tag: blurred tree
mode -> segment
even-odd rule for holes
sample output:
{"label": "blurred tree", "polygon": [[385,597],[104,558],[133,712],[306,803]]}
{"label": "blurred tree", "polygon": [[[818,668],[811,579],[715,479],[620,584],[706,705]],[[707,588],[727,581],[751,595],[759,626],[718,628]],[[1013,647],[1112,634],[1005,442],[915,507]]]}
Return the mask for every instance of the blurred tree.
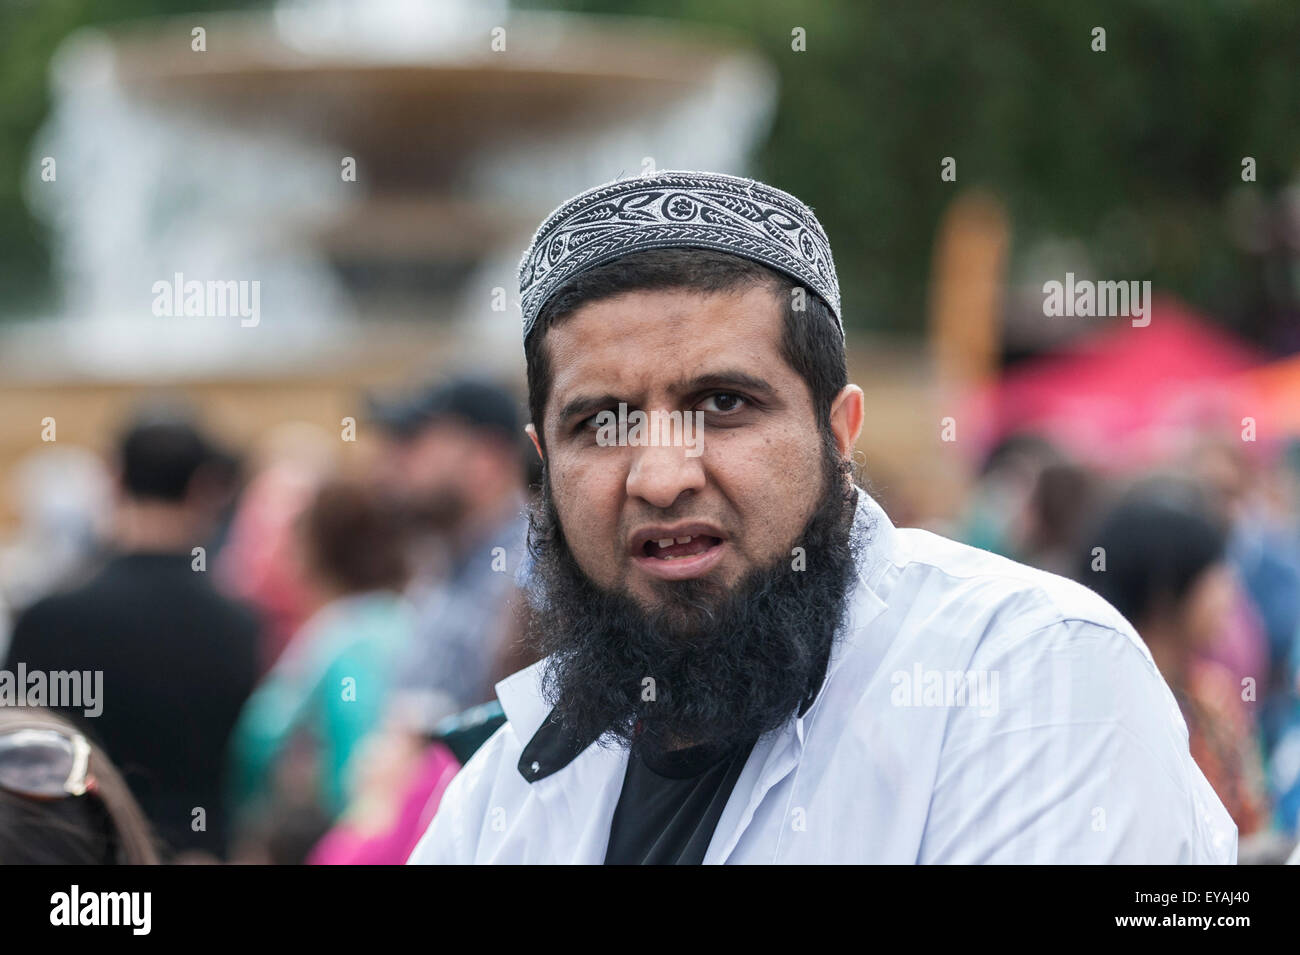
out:
{"label": "blurred tree", "polygon": [[[921,330],[932,247],[939,214],[960,188],[984,186],[1002,198],[1011,214],[1016,256],[1042,237],[1076,237],[1105,276],[1151,280],[1274,345],[1296,315],[1300,215],[1280,223],[1290,234],[1285,273],[1234,246],[1225,224],[1224,200],[1235,190],[1252,189],[1281,218],[1279,195],[1300,169],[1300,6],[1293,0],[1101,0],[1087,4],[1030,0],[934,3],[881,0],[829,0],[801,5],[779,0],[533,0],[533,6],[642,15],[712,24],[769,56],[781,75],[780,103],[772,135],[757,157],[757,174],[814,205],[834,243],[848,321],[866,328]],[[957,182],[940,181],[940,163],[946,155],[956,158]],[[1242,183],[1242,158],[1257,159],[1257,182]],[[806,30],[806,52],[792,51],[792,29]],[[1105,52],[1094,51],[1094,27],[1105,29]]]}
{"label": "blurred tree", "polygon": [[0,0],[0,319],[51,303],[49,238],[42,224],[33,219],[22,198],[25,179],[40,175],[39,162],[29,155],[30,142],[49,109],[48,66],[52,52],[67,35],[82,26],[103,25],[157,15],[170,15],[266,5],[265,0]]}
{"label": "blurred tree", "polygon": [[[1044,236],[1079,239],[1099,271],[1117,278],[1150,279],[1263,340],[1300,349],[1300,199],[1281,200],[1300,163],[1300,4],[1292,0],[1098,0],[1089,4],[1012,0],[938,3],[885,0],[828,0],[802,5],[783,0],[516,0],[525,6],[643,15],[708,25],[767,54],[781,74],[780,101],[772,135],[757,157],[757,174],[814,204],[833,240],[850,324],[896,331],[921,330],[936,223],[957,190],[985,186],[1005,201],[1013,225],[1013,261]],[[21,202],[20,187],[30,169],[29,142],[48,108],[47,64],[55,45],[74,28],[153,15],[266,4],[250,0],[0,0],[0,315],[50,294],[47,239]],[[1258,234],[1235,244],[1225,224],[1225,199],[1241,191],[1258,199],[1245,227]],[[1240,164],[1246,155],[1257,160],[1257,182],[1243,184]],[[940,162],[946,155],[956,159],[957,182],[940,181]],[[792,30],[806,30],[806,52],[792,50]],[[1106,30],[1106,51],[1093,50],[1096,26]]]}

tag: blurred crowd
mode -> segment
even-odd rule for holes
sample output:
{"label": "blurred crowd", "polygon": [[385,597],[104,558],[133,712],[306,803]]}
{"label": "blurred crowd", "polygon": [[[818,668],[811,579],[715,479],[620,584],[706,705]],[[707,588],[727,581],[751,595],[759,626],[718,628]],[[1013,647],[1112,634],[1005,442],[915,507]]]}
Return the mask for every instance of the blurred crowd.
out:
{"label": "blurred crowd", "polygon": [[[0,707],[0,755],[22,738],[32,753],[25,783],[0,786],[0,859],[18,861],[136,861],[302,863],[401,863],[424,831],[454,773],[504,719],[492,690],[496,681],[532,662],[524,645],[527,501],[538,476],[514,393],[484,377],[465,374],[370,398],[365,427],[372,454],[342,463],[338,438],[303,425],[280,428],[244,459],[220,447],[197,419],[174,406],[141,409],[122,429],[110,461],[65,448],[38,451],[18,472],[23,525],[0,553],[0,653],[5,669],[103,671],[103,710],[93,719],[74,708]],[[1159,471],[1117,473],[1084,465],[1042,436],[1019,432],[1001,440],[983,460],[958,526],[942,529],[964,541],[1081,581],[1111,601],[1140,632],[1186,720],[1190,750],[1239,826],[1242,862],[1282,861],[1295,843],[1300,809],[1300,459],[1296,447],[1263,450],[1204,438]],[[77,753],[86,752],[100,799],[91,805],[47,797],[77,771]]]}
{"label": "blurred crowd", "polygon": [[[19,471],[24,527],[0,555],[0,592],[10,608],[0,632],[0,655],[9,671],[103,671],[102,713],[90,718],[76,708],[3,707],[34,743],[24,779],[70,758],[74,743],[93,747],[92,763],[123,780],[114,820],[81,819],[84,836],[69,859],[68,818],[56,826],[32,826],[33,793],[0,785],[0,860],[99,861],[121,855],[126,833],[140,829],[120,807],[137,802],[152,849],[164,862],[402,863],[426,827],[449,780],[473,751],[503,720],[492,689],[498,680],[530,662],[520,647],[523,607],[516,598],[526,541],[525,505],[531,464],[515,395],[486,377],[466,375],[368,399],[369,454],[341,462],[340,438],[300,424],[278,429],[244,461],[219,446],[194,415],[174,405],[143,408],[125,425],[108,464],[88,453],[41,451]],[[68,813],[76,800],[42,801],[44,811]]]}
{"label": "blurred crowd", "polygon": [[1148,647],[1186,722],[1191,753],[1238,826],[1240,863],[1283,862],[1296,842],[1300,805],[1300,444],[1267,446],[1189,433],[1180,450],[1155,466],[1116,469],[1079,462],[1041,435],[1018,432],[1002,439],[985,458],[962,525],[950,531],[967,542],[1078,580],[1101,594],[1129,620]]}

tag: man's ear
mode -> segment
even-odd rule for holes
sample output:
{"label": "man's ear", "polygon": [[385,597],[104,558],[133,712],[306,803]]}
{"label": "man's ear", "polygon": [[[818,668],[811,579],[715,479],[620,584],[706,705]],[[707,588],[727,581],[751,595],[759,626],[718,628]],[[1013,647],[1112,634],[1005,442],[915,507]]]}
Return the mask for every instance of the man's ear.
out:
{"label": "man's ear", "polygon": [[836,438],[836,443],[842,457],[847,458],[851,457],[862,428],[864,417],[864,396],[861,388],[853,384],[848,384],[841,390],[833,401],[830,413],[830,426]]}
{"label": "man's ear", "polygon": [[540,460],[545,461],[545,457],[536,429],[531,422],[525,426],[525,431],[531,440],[536,450]]}

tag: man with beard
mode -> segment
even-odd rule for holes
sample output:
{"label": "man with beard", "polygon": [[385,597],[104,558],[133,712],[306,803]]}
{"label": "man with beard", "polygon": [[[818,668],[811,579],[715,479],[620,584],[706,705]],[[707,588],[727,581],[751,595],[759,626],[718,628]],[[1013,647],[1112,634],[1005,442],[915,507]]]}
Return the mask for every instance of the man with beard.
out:
{"label": "man with beard", "polygon": [[[849,462],[865,416],[862,391],[847,381],[838,284],[827,239],[811,210],[789,194],[750,180],[705,173],[666,172],[591,189],[556,209],[540,228],[520,266],[532,436],[545,470],[531,529],[532,640],[544,659],[496,686],[508,720],[454,779],[412,863],[1233,862],[1236,830],[1188,752],[1186,727],[1144,644],[1114,608],[1078,584],[924,532],[897,528],[853,477]],[[703,415],[703,443],[697,451],[600,425],[624,410]]]}
{"label": "man with beard", "polygon": [[372,415],[391,437],[384,484],[400,500],[418,553],[411,556],[417,570],[410,594],[417,608],[414,638],[409,655],[396,669],[394,720],[401,727],[419,732],[429,731],[443,718],[492,698],[494,681],[509,670],[497,670],[514,626],[509,608],[525,538],[523,479],[519,415],[513,395],[488,378],[470,374],[434,382],[409,397],[374,404]]}

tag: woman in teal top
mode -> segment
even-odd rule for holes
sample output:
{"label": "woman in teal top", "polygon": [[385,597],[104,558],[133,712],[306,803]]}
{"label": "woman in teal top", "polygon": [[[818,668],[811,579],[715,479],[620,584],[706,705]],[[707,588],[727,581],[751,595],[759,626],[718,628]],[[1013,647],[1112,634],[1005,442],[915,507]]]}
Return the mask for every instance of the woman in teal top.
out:
{"label": "woman in teal top", "polygon": [[377,727],[387,703],[394,662],[410,641],[411,625],[407,604],[399,593],[405,578],[402,536],[396,513],[361,486],[339,482],[324,486],[299,521],[298,536],[305,575],[320,605],[296,635],[244,707],[232,743],[232,793],[236,810],[245,815],[253,806],[272,797],[272,778],[278,761],[301,734],[310,735],[316,753],[318,806],[333,819],[347,802],[349,763],[361,740]]}

